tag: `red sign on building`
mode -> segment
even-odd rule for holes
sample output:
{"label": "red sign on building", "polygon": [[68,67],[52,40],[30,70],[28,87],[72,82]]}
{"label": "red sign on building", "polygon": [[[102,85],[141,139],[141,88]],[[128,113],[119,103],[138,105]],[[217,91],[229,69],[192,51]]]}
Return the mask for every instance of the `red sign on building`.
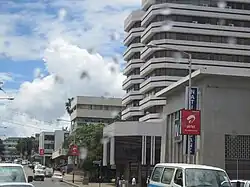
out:
{"label": "red sign on building", "polygon": [[41,157],[42,156],[44,155],[44,149],[39,149],[39,153]]}
{"label": "red sign on building", "polygon": [[79,152],[78,147],[77,145],[72,145],[70,146],[69,155],[72,156],[79,156]]}
{"label": "red sign on building", "polygon": [[201,128],[200,111],[198,110],[187,110],[183,109],[182,111],[181,109],[181,134],[184,135],[200,135]]}

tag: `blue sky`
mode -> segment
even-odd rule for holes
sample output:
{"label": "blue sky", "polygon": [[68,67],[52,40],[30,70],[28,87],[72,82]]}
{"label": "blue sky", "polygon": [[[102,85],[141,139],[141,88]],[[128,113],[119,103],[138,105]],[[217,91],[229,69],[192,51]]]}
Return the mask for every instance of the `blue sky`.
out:
{"label": "blue sky", "polygon": [[[119,70],[124,66],[122,59],[122,54],[124,50],[122,43],[124,35],[123,28],[123,21],[131,11],[140,7],[140,0],[81,0],[24,0],[20,1],[14,0],[2,0],[0,10],[0,81],[4,82],[3,88],[10,94],[15,95],[15,101],[2,109],[8,118],[15,118],[15,122],[25,123],[32,118],[38,119],[43,121],[52,120],[65,115],[64,104],[65,98],[77,95],[100,95],[109,92],[111,96],[122,96],[123,92],[121,88],[122,82],[125,78]],[[77,73],[84,70],[93,78],[86,80],[79,80]],[[11,105],[18,113],[25,114],[29,119],[22,119],[16,114],[11,113],[8,108]],[[117,66],[117,72],[111,74],[102,70],[110,68],[110,66]],[[58,77],[59,75],[63,81],[59,85],[53,82],[53,77]],[[119,60],[119,64],[115,64],[112,59],[115,55]],[[36,104],[39,100],[40,104]]]}

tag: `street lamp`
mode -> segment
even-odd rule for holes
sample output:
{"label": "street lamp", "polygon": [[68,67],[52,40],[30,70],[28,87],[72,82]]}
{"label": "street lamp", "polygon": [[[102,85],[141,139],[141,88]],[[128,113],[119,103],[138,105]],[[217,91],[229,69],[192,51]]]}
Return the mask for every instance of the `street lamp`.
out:
{"label": "street lamp", "polygon": [[[192,81],[192,54],[175,48],[159,45],[153,44],[152,44],[147,44],[149,45],[145,45],[149,48],[155,48],[162,49],[173,50],[179,52],[184,55],[188,57],[189,76],[188,89],[188,104],[187,109],[191,109],[191,97]],[[189,135],[187,135],[188,143],[188,155],[187,162],[190,163],[190,139]]]}

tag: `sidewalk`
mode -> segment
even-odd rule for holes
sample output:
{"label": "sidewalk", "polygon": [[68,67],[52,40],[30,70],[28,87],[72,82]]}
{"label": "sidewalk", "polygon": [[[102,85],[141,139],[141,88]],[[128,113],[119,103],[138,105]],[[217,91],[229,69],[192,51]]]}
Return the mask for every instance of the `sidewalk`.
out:
{"label": "sidewalk", "polygon": [[[83,178],[81,176],[77,175],[74,176],[74,181],[76,182],[72,183],[72,180],[73,176],[69,174],[65,174],[64,178],[63,179],[64,182],[73,186],[82,187],[99,187],[99,183],[89,183],[89,185],[83,185],[82,182]],[[105,183],[103,183],[102,182],[101,187],[114,187],[114,185]]]}

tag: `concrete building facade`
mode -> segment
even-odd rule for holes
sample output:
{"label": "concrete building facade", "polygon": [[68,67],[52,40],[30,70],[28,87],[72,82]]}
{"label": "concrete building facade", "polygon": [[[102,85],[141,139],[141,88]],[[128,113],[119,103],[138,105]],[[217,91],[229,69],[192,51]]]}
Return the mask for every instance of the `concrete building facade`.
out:
{"label": "concrete building facade", "polygon": [[55,150],[58,150],[63,143],[66,138],[68,137],[69,133],[68,131],[60,130],[56,130],[53,132],[41,132],[39,138],[39,150],[42,149],[44,149],[44,156],[42,156],[43,158],[43,163],[45,166],[46,162],[47,164],[51,164],[51,160],[52,154]]}
{"label": "concrete building facade", "polygon": [[[180,79],[188,74],[188,61],[187,57],[177,53],[175,49],[185,51],[191,54],[193,63],[192,67],[193,71],[205,67],[228,67],[233,69],[244,68],[249,69],[250,53],[249,54],[250,46],[250,24],[249,20],[250,16],[250,1],[232,0],[223,3],[217,0],[195,0],[191,1],[183,0],[142,0],[141,10],[133,11],[127,18],[124,23],[124,29],[127,34],[124,40],[124,44],[127,48],[124,54],[124,59],[127,63],[123,73],[128,77],[123,83],[123,89],[127,92],[123,99],[123,103],[126,107],[122,114],[122,119],[126,120],[153,121],[161,121],[161,114],[166,102],[165,98],[160,97],[156,97],[156,93]],[[148,47],[149,44],[154,44],[158,46],[168,47],[168,50],[163,48]]]}
{"label": "concrete building facade", "polygon": [[[192,156],[191,162],[195,163],[215,166],[226,169],[231,179],[238,178],[247,179],[250,173],[250,152],[248,148],[250,144],[250,128],[248,124],[250,120],[249,112],[250,110],[250,70],[241,70],[237,71],[223,68],[219,69],[213,69],[210,68],[198,70],[192,74],[192,80],[193,86],[199,88],[199,108],[201,112],[201,135],[195,137],[195,151]],[[185,108],[185,88],[188,84],[188,77],[185,77],[174,84],[157,93],[158,96],[169,98],[164,110],[165,120],[162,131],[163,133],[162,139],[161,158],[161,162],[186,162],[187,157],[186,148],[186,140],[185,136],[181,136],[181,141],[176,141],[176,137],[179,133],[174,122],[174,117],[181,109]]]}
{"label": "concrete building facade", "polygon": [[71,126],[71,130],[77,129],[77,125],[82,124],[95,124],[99,123],[108,124],[112,123],[115,117],[121,112],[123,107],[122,104],[122,99],[118,98],[93,97],[87,96],[78,96],[74,98],[73,99],[71,103],[71,109],[70,116],[72,125]]}

